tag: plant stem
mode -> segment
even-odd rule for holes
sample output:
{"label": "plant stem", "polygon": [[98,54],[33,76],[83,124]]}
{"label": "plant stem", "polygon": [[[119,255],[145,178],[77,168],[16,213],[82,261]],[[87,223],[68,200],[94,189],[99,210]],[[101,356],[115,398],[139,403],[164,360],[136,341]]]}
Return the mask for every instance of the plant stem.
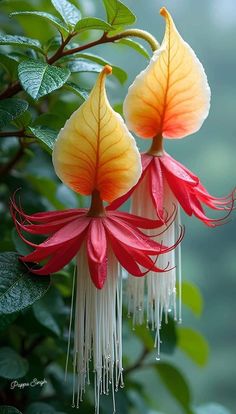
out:
{"label": "plant stem", "polygon": [[21,130],[17,131],[1,131],[0,133],[0,137],[23,137],[25,133],[25,131],[24,130]]}
{"label": "plant stem", "polygon": [[[136,37],[141,38],[148,42],[153,52],[159,48],[159,44],[155,38],[155,37],[146,31],[139,29],[129,29],[110,37],[105,32],[99,39],[77,47],[72,49],[64,50],[65,47],[69,42],[77,33],[73,33],[69,34],[65,40],[61,44],[57,51],[50,58],[46,58],[48,64],[53,64],[58,61],[62,57],[74,54],[98,45],[108,43],[112,43],[117,41],[123,38],[132,37]],[[22,88],[19,81],[17,81],[7,87],[7,89],[0,94],[0,99],[5,99],[11,97],[22,90]]]}
{"label": "plant stem", "polygon": [[143,367],[143,362],[148,354],[149,354],[149,350],[145,347],[143,350],[143,351],[136,363],[135,363],[129,367],[125,370],[125,375],[127,375],[136,370],[137,369],[141,369],[139,368]]}

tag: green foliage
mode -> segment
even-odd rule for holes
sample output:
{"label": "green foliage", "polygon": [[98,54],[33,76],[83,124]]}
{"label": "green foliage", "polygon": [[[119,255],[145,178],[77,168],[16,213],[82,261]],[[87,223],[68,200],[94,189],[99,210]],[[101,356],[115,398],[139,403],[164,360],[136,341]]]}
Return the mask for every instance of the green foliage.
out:
{"label": "green foliage", "polygon": [[17,379],[22,377],[25,376],[29,368],[29,366],[27,360],[23,358],[19,355],[12,349],[8,347],[2,347],[0,350],[0,377],[8,379]]}
{"label": "green foliage", "polygon": [[49,21],[53,25],[60,31],[64,32],[69,33],[69,30],[66,24],[57,17],[49,13],[37,11],[23,11],[19,12],[14,12],[10,14],[10,17],[19,16],[33,16],[38,17],[45,20]]}
{"label": "green foliage", "polygon": [[180,349],[184,352],[198,365],[202,366],[206,365],[208,359],[209,349],[208,344],[203,336],[199,332],[195,331],[190,328],[180,327],[178,330],[178,345]]}
{"label": "green foliage", "polygon": [[52,151],[55,140],[57,136],[57,131],[54,130],[50,128],[42,126],[37,126],[33,127],[29,127],[30,132],[40,141],[44,144],[45,144],[46,149],[50,154]]}
{"label": "green foliage", "polygon": [[[189,282],[185,281],[183,281],[182,286],[182,300],[185,305],[189,308],[190,308],[194,315],[198,317],[201,316],[203,309],[203,301],[201,293],[198,287],[195,285]],[[177,292],[178,294],[178,290],[177,288]]]}
{"label": "green foliage", "polygon": [[41,53],[44,53],[42,49],[42,47],[39,41],[34,39],[29,38],[24,36],[10,35],[0,35],[0,45],[10,45],[14,46],[27,48],[29,49],[33,49]]}
{"label": "green foliage", "polygon": [[18,69],[19,79],[24,90],[34,99],[38,99],[61,87],[66,82],[70,75],[70,71],[66,68],[61,68],[49,65],[45,63],[31,59],[24,59],[19,65]]}
{"label": "green foliage", "polygon": [[170,392],[173,397],[180,403],[184,410],[185,414],[193,414],[190,404],[191,404],[191,396],[189,388],[185,378],[179,370],[172,365],[165,363],[159,363],[156,365],[156,369],[162,380]]}
{"label": "green foliage", "polygon": [[9,406],[1,406],[0,409],[0,414],[22,414],[19,410],[13,407]]}
{"label": "green foliage", "polygon": [[139,43],[138,42],[128,38],[126,38],[119,40],[119,42],[117,43],[128,46],[136,51],[147,59],[150,59],[150,56],[146,49]]}
{"label": "green foliage", "polygon": [[135,16],[130,9],[121,2],[118,0],[103,0],[104,5],[106,9],[107,17],[108,22],[115,28],[118,28],[127,25],[131,25],[135,22],[136,18]]}
{"label": "green foliage", "polygon": [[50,283],[50,277],[45,277],[40,280],[29,271],[24,265],[19,262],[17,253],[7,252],[9,253],[0,254],[0,314],[10,314],[22,310],[31,305],[45,294],[49,287]]}
{"label": "green foliage", "polygon": [[70,28],[74,28],[74,27],[81,18],[81,15],[80,10],[67,0],[51,0],[52,3],[55,8],[61,16],[64,21]]}
{"label": "green foliage", "polygon": [[113,28],[110,24],[109,24],[103,20],[98,18],[93,18],[89,17],[91,18],[84,18],[79,21],[78,22],[75,27],[75,29],[78,33],[83,31],[86,30],[101,30],[107,32],[114,29]]}
{"label": "green foliage", "polygon": [[12,98],[10,99],[5,99],[1,101],[0,102],[0,128],[4,127],[5,126],[18,117],[26,111],[28,107],[28,102],[21,99],[18,99]]}

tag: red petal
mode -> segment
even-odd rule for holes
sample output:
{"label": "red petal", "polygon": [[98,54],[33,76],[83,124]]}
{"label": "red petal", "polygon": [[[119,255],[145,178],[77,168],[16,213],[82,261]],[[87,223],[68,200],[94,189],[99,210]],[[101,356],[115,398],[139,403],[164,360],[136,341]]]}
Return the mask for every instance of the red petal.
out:
{"label": "red petal", "polygon": [[150,240],[148,236],[144,234],[139,230],[134,227],[132,227],[123,221],[121,221],[116,217],[112,218],[105,218],[104,223],[105,227],[109,234],[111,234],[118,240],[127,246],[140,250],[151,255],[157,255],[160,251],[160,245],[152,240]]}
{"label": "red petal", "polygon": [[98,289],[102,288],[106,280],[107,274],[107,242],[105,230],[103,224],[102,219],[97,218],[91,219],[90,225],[88,231],[87,241],[87,245],[88,263],[91,277],[94,284]]}
{"label": "red petal", "polygon": [[163,177],[159,159],[159,157],[155,157],[155,162],[152,164],[150,172],[150,190],[154,206],[158,217],[162,218],[162,224],[163,222],[163,199],[164,195],[163,182]]}
{"label": "red petal", "polygon": [[46,265],[45,265],[41,268],[37,270],[33,270],[31,269],[32,272],[39,275],[45,275],[50,273],[54,273],[60,270],[61,269],[72,260],[79,250],[84,239],[83,235],[81,234],[78,238],[70,242],[67,242],[66,246],[64,246],[58,249],[49,260]]}
{"label": "red petal", "polygon": [[171,173],[177,177],[178,178],[185,181],[189,184],[195,186],[199,183],[199,178],[195,175],[183,165],[179,162],[170,156],[169,154],[165,153],[165,154],[162,158],[161,156],[161,160],[163,164],[169,171]]}
{"label": "red petal", "polygon": [[[192,214],[192,209],[189,196],[190,190],[189,190],[187,185],[185,185],[183,181],[180,180],[175,176],[169,173],[168,169],[164,169],[164,174],[166,178],[170,188],[178,201],[186,213],[187,214],[191,216]],[[163,163],[162,166],[163,168]]]}
{"label": "red petal", "polygon": [[154,220],[146,218],[141,217],[136,215],[124,212],[114,211],[110,211],[109,214],[110,217],[117,217],[117,218],[129,223],[129,224],[139,228],[146,229],[153,229],[161,227],[163,225],[163,221],[161,220]]}

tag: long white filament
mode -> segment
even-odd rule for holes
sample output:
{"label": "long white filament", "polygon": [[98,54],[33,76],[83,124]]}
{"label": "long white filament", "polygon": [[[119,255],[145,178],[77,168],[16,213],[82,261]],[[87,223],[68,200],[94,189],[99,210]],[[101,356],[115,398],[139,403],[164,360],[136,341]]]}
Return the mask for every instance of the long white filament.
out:
{"label": "long white filament", "polygon": [[108,275],[103,289],[99,290],[95,287],[91,279],[88,267],[85,248],[83,247],[78,254],[77,263],[77,275],[76,288],[75,311],[74,345],[73,354],[73,395],[72,406],[78,408],[85,392],[86,385],[90,384],[90,367],[94,374],[95,404],[95,413],[99,414],[100,395],[109,393],[112,388],[113,406],[113,413],[116,413],[114,392],[119,386],[123,387],[122,348],[122,281],[120,265],[111,251],[108,254]]}
{"label": "long white filament", "polygon": [[[128,295],[128,314],[133,316],[133,325],[138,324],[143,324],[145,318],[148,327],[156,331],[154,346],[157,347],[157,359],[160,359],[160,332],[163,316],[164,315],[166,324],[168,321],[168,313],[173,311],[174,320],[177,320],[176,299],[176,274],[178,275],[179,283],[179,296],[178,317],[181,321],[181,252],[179,245],[177,252],[173,250],[158,257],[157,266],[163,269],[168,267],[170,270],[164,273],[158,273],[151,271],[144,277],[137,277],[129,276],[127,289]],[[133,194],[132,200],[131,213],[152,219],[157,219],[149,190],[149,178],[147,174]],[[155,235],[152,239],[168,247],[174,244],[178,236],[180,228],[180,214],[178,209],[176,218],[169,228],[165,226],[155,230],[149,230],[148,234]],[[174,204],[176,207],[176,201],[166,181],[164,181],[164,208],[169,215],[173,214]],[[176,262],[179,268],[176,271]],[[155,234],[163,233],[159,235]]]}

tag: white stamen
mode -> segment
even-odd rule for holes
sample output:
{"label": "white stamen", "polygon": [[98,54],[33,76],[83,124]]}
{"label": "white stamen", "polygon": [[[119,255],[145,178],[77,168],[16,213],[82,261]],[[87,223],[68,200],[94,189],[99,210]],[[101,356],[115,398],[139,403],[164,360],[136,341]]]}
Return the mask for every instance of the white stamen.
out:
{"label": "white stamen", "polygon": [[85,247],[82,247],[78,255],[77,264],[76,298],[75,309],[75,323],[74,338],[73,361],[73,390],[72,405],[78,408],[84,394],[86,386],[90,383],[89,373],[91,365],[94,373],[95,405],[95,413],[99,414],[100,395],[109,393],[110,387],[112,390],[113,408],[113,412],[116,412],[114,392],[119,386],[123,387],[122,346],[122,281],[120,265],[111,251],[108,252],[108,270],[107,279],[103,288],[100,290],[95,287],[91,279],[88,266]]}
{"label": "white stamen", "polygon": [[[173,312],[173,316],[175,320],[177,319],[176,302],[176,274],[178,275],[179,287],[178,320],[181,321],[181,250],[180,245],[176,249],[159,256],[157,262],[157,266],[163,269],[167,267],[172,269],[164,273],[158,273],[151,271],[144,277],[139,277],[129,276],[127,289],[128,293],[128,315],[133,314],[133,325],[138,324],[143,324],[145,316],[147,324],[152,330],[156,330],[154,345],[157,349],[157,361],[160,357],[160,330],[164,313],[165,322],[168,323],[168,313]],[[166,225],[158,229],[150,230],[146,233],[150,235],[161,233],[159,236],[152,237],[152,239],[168,247],[174,244],[179,235],[180,227],[180,213],[178,204],[166,181],[164,179],[164,207],[169,216],[173,211],[174,205],[177,205],[178,211],[176,218],[168,229]],[[147,173],[143,180],[133,194],[132,200],[131,213],[151,219],[157,219],[156,213],[151,198],[149,190],[149,178]],[[176,268],[176,262],[178,267]]]}

